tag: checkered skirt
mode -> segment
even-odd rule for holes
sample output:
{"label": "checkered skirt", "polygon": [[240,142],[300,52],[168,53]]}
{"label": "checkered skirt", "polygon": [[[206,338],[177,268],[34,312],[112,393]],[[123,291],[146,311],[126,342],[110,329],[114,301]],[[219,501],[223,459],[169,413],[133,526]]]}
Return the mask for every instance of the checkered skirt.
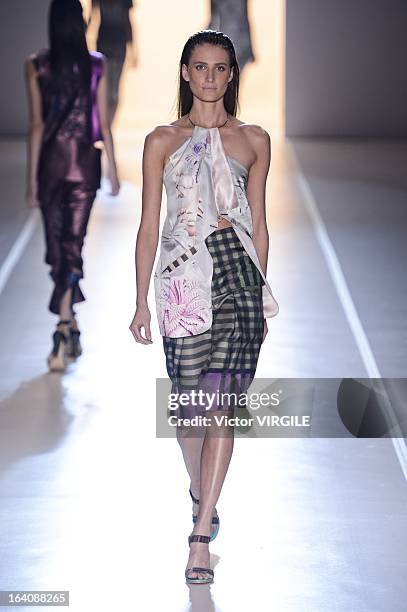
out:
{"label": "checkered skirt", "polygon": [[172,382],[172,392],[202,391],[216,396],[211,406],[189,405],[178,409],[174,414],[187,417],[205,414],[207,410],[233,411],[236,406],[236,398],[245,393],[254,378],[263,337],[264,327],[262,296],[262,286],[264,282],[259,271],[243,247],[233,227],[228,226],[214,231],[206,239],[206,245],[213,259],[212,294],[213,323],[210,329],[198,335],[176,338],[163,336],[163,343],[166,360],[167,373]]}

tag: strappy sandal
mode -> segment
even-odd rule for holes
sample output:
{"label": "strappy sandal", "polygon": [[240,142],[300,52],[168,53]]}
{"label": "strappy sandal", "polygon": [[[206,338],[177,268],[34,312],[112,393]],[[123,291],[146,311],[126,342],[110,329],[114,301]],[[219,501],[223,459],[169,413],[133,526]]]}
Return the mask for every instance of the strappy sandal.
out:
{"label": "strappy sandal", "polygon": [[[212,525],[210,537],[210,541],[213,541],[216,537],[217,536],[219,531],[220,523],[219,517],[215,507],[215,511],[216,513],[212,518]],[[193,502],[199,505],[199,500],[193,496],[191,489],[188,490],[193,501]],[[193,514],[192,517],[193,522],[195,525],[198,516]]]}
{"label": "strappy sandal", "polygon": [[[186,584],[209,584],[213,583],[214,577],[214,571],[210,568],[196,567],[186,568],[185,572]],[[197,534],[188,536],[188,543],[190,546],[191,542],[197,542],[210,543],[210,536],[208,536]],[[205,578],[192,578],[188,576],[188,573],[193,571],[198,572],[210,574]]]}
{"label": "strappy sandal", "polygon": [[[80,336],[81,332],[77,329],[72,329],[72,321],[70,321],[69,335],[67,347],[67,356],[74,359],[78,357],[82,354],[82,349],[80,341]],[[72,311],[72,318],[75,318],[75,313],[76,312]]]}
{"label": "strappy sandal", "polygon": [[[54,332],[52,337],[53,341],[53,347],[51,352],[47,359],[48,366],[50,371],[54,372],[60,372],[65,371],[66,367],[66,349],[68,338],[63,332],[57,329]],[[60,320],[57,325],[57,328],[61,325],[70,325],[70,320]]]}

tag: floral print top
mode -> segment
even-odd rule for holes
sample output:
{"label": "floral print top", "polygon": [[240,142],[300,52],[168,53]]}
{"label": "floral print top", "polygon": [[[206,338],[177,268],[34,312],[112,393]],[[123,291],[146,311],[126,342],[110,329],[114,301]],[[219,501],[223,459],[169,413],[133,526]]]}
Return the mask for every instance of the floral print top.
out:
{"label": "floral print top", "polygon": [[195,126],[192,136],[172,155],[164,170],[164,184],[167,196],[167,213],[162,232],[159,258],[154,274],[155,299],[160,335],[170,337],[183,337],[202,333],[212,326],[212,310],[211,287],[213,268],[212,258],[205,243],[207,236],[217,229],[219,217],[224,217],[231,223],[246,251],[260,272],[263,279],[263,317],[276,316],[280,308],[273,295],[271,287],[262,270],[252,239],[253,232],[250,208],[246,197],[247,171],[238,161],[226,156],[218,128],[206,128]]}

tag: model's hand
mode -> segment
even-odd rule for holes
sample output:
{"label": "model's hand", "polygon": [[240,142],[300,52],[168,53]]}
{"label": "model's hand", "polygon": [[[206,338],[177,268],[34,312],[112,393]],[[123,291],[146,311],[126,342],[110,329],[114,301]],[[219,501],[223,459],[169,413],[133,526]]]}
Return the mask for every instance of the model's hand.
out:
{"label": "model's hand", "polygon": [[[136,312],[132,321],[129,328],[133,335],[136,341],[145,344],[152,344],[150,325],[151,317],[149,309],[147,305],[143,305],[141,306],[137,306]],[[141,328],[144,328],[145,332],[145,336],[143,336],[141,332]]]}
{"label": "model's hand", "polygon": [[138,63],[138,50],[134,40],[129,44],[128,49],[128,54],[130,66],[132,68],[136,68]]}
{"label": "model's hand", "polygon": [[132,68],[136,68],[138,65],[138,57],[137,52],[133,52],[131,55],[130,60],[130,67]]}
{"label": "model's hand", "polygon": [[268,327],[267,320],[268,319],[264,318],[264,326],[263,339],[262,341],[263,343],[268,332]]}
{"label": "model's hand", "polygon": [[26,203],[27,207],[31,209],[39,207],[39,203],[37,195],[37,189],[35,188],[29,188],[26,193]]}
{"label": "model's hand", "polygon": [[120,183],[118,178],[116,174],[114,174],[110,177],[111,189],[110,195],[115,196],[119,195],[120,189]]}

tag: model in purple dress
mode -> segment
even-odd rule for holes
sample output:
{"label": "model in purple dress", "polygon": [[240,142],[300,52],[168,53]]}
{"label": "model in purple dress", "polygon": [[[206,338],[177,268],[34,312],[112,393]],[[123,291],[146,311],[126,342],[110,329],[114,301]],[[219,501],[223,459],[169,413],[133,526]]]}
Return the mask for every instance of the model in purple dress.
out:
{"label": "model in purple dress", "polygon": [[40,206],[44,227],[46,246],[45,260],[51,267],[50,275],[55,283],[49,305],[49,310],[61,317],[53,336],[53,347],[47,361],[51,370],[65,370],[66,356],[77,357],[81,352],[78,326],[72,306],[85,299],[78,282],[83,276],[82,248],[92,207],[101,178],[101,148],[97,145],[103,141],[108,159],[112,194],[116,195],[119,190],[112,137],[108,122],[105,59],[101,53],[89,53],[86,43],[82,7],[79,0],[53,0],[50,7],[49,20],[50,47],[30,56],[26,61],[26,77],[30,111],[30,129],[28,143],[27,202],[30,208]]}

